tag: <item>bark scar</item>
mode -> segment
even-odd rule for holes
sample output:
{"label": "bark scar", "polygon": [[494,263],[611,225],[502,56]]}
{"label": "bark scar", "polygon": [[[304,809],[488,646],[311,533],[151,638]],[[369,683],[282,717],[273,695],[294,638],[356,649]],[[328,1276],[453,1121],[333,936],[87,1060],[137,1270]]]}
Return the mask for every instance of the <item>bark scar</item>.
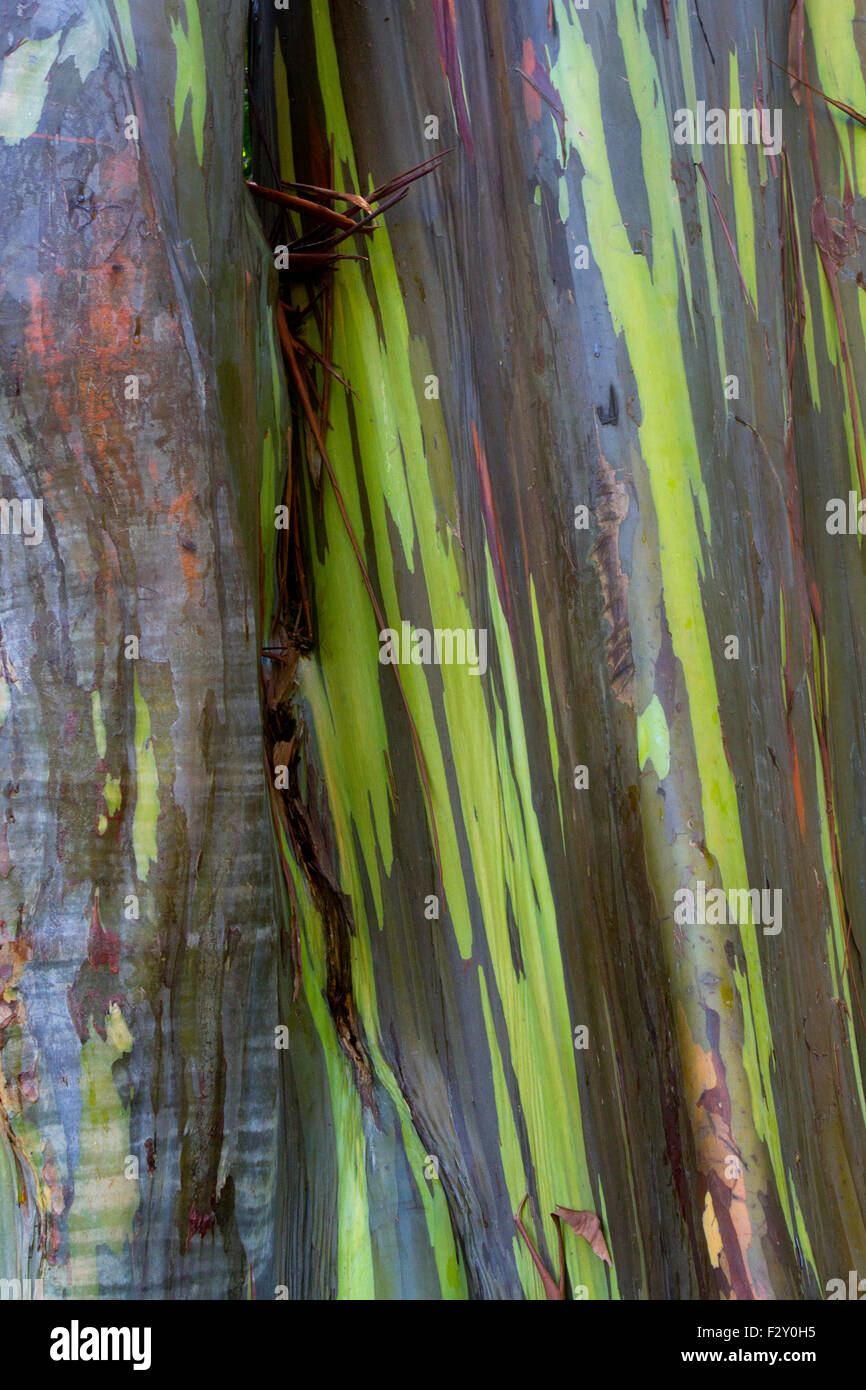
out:
{"label": "bark scar", "polygon": [[599,534],[590,552],[590,558],[597,566],[605,604],[603,614],[610,624],[610,631],[605,644],[613,691],[620,701],[634,708],[633,684],[635,671],[628,614],[628,575],[623,571],[619,554],[619,531],[629,511],[629,494],[627,486],[617,478],[615,471],[601,449],[598,425],[596,425],[598,452],[595,480],[598,498],[594,508]]}

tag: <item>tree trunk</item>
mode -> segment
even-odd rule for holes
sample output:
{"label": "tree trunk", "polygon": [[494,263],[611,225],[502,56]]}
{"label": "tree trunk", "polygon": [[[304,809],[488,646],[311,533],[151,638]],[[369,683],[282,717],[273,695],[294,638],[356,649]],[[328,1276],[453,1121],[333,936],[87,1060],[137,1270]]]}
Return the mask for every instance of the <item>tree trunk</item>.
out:
{"label": "tree trunk", "polygon": [[[387,226],[334,273],[332,358],[357,395],[331,394],[329,451],[389,627],[487,629],[491,664],[483,679],[458,666],[400,668],[431,784],[431,818],[397,685],[377,663],[376,621],[329,487],[320,513],[307,503],[316,653],[300,664],[297,707],[310,796],[332,878],[352,904],[352,988],[374,1086],[401,1100],[439,1173],[471,1297],[541,1297],[542,1283],[512,1217],[527,1190],[543,1261],[556,1274],[551,1212],[559,1204],[601,1216],[614,1267],[569,1235],[568,1269],[578,1297],[809,1297],[864,1260],[860,824],[849,765],[861,752],[860,607],[858,541],[827,536],[825,502],[856,484],[863,331],[858,302],[853,153],[863,132],[769,60],[858,105],[863,29],[848,6],[771,4],[756,30],[752,6],[570,5],[376,7],[340,0],[262,17],[256,71],[263,134],[259,178],[278,157],[283,177],[317,184],[332,183],[365,191],[445,145],[455,147],[441,169],[388,214]],[[308,1194],[315,1229],[321,1204],[369,1212],[361,1260],[356,1232],[335,1286],[343,1297],[394,1292],[381,1191],[364,1190],[356,1159],[339,1169]],[[681,146],[672,139],[678,110],[706,106],[781,108],[785,148]],[[691,928],[673,919],[678,889],[780,891],[782,921]],[[378,1116],[361,1086],[353,1100],[368,1178],[377,1171]],[[327,988],[312,946],[308,1001]],[[814,206],[838,220],[816,247]],[[319,928],[306,915],[301,939],[315,942]],[[343,1060],[339,1107],[352,1074]],[[419,1190],[420,1158],[406,1155]]]}
{"label": "tree trunk", "polygon": [[257,491],[264,440],[276,440],[283,387],[259,369],[273,342],[265,250],[240,179],[245,8],[167,4],[74,3],[52,34],[38,21],[11,17],[0,86],[0,169],[7,199],[3,225],[4,498],[43,498],[44,534],[38,546],[12,534],[1,537],[4,808],[2,880],[0,1276],[42,1278],[47,1296],[238,1297],[275,1287],[273,1232],[277,1169],[276,938],[257,685],[261,614]]}
{"label": "tree trunk", "polygon": [[[44,538],[2,535],[2,747],[9,765],[0,867],[0,1278],[42,1277],[51,1296],[523,1299],[559,1296],[556,1208],[597,1214],[605,1244],[565,1232],[568,1298],[812,1298],[865,1262],[862,970],[863,570],[858,535],[831,535],[826,504],[864,486],[860,124],[773,64],[864,112],[861,0],[615,4],[608,0],[383,6],[358,0],[252,6],[248,50],[252,176],[369,194],[449,146],[440,168],[418,181],[324,278],[276,270],[272,250],[312,225],[252,199],[242,184],[244,4],[72,0],[61,31],[14,19],[0,76],[0,168],[11,194],[3,226],[4,498],[44,499]],[[677,144],[678,111],[779,109],[783,146]],[[767,890],[772,922],[681,922],[678,893]],[[279,294],[317,398],[285,390],[274,314]],[[476,661],[408,661],[429,632],[477,634]]]}

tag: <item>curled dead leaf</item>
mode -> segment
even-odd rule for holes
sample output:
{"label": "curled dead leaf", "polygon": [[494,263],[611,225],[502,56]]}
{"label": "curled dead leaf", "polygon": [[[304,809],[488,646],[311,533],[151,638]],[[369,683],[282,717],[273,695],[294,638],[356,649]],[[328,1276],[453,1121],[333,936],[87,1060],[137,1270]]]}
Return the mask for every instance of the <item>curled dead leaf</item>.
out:
{"label": "curled dead leaf", "polygon": [[558,1216],[563,1220],[579,1235],[587,1240],[595,1254],[610,1265],[612,1263],[604,1237],[598,1216],[594,1213],[586,1211],[577,1211],[558,1206],[552,1215]]}

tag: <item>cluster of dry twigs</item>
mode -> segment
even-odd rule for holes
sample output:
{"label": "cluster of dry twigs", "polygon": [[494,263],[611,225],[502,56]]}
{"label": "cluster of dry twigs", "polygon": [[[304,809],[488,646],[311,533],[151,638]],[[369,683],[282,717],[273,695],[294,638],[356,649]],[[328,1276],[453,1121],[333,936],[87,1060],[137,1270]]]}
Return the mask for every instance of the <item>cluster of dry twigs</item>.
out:
{"label": "cluster of dry twigs", "polygon": [[[327,446],[331,384],[335,379],[346,391],[352,389],[332,361],[333,332],[332,273],[341,260],[365,260],[364,256],[339,250],[353,236],[369,237],[377,229],[377,218],[407,195],[411,183],[436,170],[447,151],[440,152],[382,185],[367,195],[321,186],[278,180],[278,189],[247,181],[250,191],[281,209],[273,240],[288,251],[276,310],[277,328],[287,371],[304,429],[306,467],[321,504],[324,474],[330,483],[380,629],[387,624],[360,545],[350,521]],[[307,872],[325,922],[333,920],[333,951],[329,950],[329,991],[341,1041],[358,1069],[362,1093],[371,1085],[356,1031],[351,994],[340,947],[345,931],[336,897],[328,888],[304,830],[307,820],[296,791],[298,731],[290,699],[298,660],[312,649],[313,627],[309,588],[304,570],[300,525],[299,474],[294,449],[290,447],[285,494],[290,526],[278,532],[275,599],[263,674],[266,709],[266,751],[270,770],[277,763],[289,768],[289,785],[280,796],[272,787],[273,809]],[[442,882],[440,849],[427,771],[420,740],[397,665],[392,667],[408,720],[427,803],[440,886]],[[300,954],[295,913],[292,947],[296,996],[300,981]],[[303,335],[304,324],[314,322],[320,347],[314,347]],[[330,147],[329,182],[333,182],[334,148]],[[283,865],[290,896],[294,897],[291,875]],[[296,303],[298,286],[306,292],[305,302]]]}

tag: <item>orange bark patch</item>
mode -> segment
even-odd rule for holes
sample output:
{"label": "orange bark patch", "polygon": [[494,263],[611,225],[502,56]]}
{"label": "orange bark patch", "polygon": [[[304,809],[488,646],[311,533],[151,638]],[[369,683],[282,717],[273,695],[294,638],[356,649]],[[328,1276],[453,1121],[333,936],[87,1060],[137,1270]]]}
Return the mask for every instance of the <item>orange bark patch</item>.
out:
{"label": "orange bark patch", "polygon": [[8,831],[7,824],[4,822],[0,828],[0,879],[4,880],[8,877],[12,870],[13,866],[8,846]]}
{"label": "orange bark patch", "polygon": [[196,544],[194,538],[200,514],[194,506],[193,489],[188,487],[168,508],[168,514],[178,525],[178,543],[182,572],[190,601],[201,601],[201,570],[199,564]]}
{"label": "orange bark patch", "polygon": [[25,342],[30,355],[40,360],[44,379],[49,390],[54,410],[65,433],[70,434],[70,414],[62,392],[59,388],[61,380],[60,364],[63,360],[57,350],[50,316],[40,282],[36,277],[27,277],[31,311],[25,334]]}
{"label": "orange bark patch", "polygon": [[[523,86],[523,94],[524,106],[527,122],[533,124],[540,121],[542,113],[542,104],[540,94],[524,81]],[[530,78],[534,77],[535,65],[535,54],[533,41],[530,37],[523,42],[522,55],[522,68]]]}
{"label": "orange bark patch", "polygon": [[19,1021],[19,1011],[23,1006],[18,998],[16,989],[31,953],[29,940],[24,936],[10,938],[5,921],[0,921],[0,1033],[13,1022]]}

